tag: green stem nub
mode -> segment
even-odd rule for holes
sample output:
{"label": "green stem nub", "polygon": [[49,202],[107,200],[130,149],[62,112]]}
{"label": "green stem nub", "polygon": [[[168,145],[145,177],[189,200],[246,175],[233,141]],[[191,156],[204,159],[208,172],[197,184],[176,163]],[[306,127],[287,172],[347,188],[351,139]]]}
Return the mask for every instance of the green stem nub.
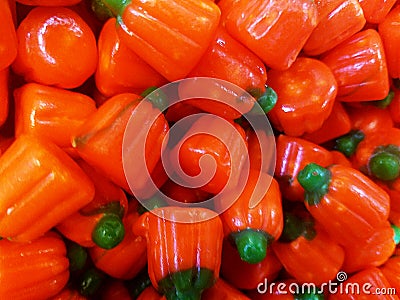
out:
{"label": "green stem nub", "polygon": [[101,0],[101,1],[104,5],[107,8],[112,12],[115,17],[121,15],[123,12],[125,8],[131,1],[132,0]]}
{"label": "green stem nub", "polygon": [[150,211],[154,209],[167,206],[167,202],[161,197],[157,196],[154,196],[150,198],[145,200],[142,206],[141,204],[138,209],[138,213],[141,215],[146,212]]}
{"label": "green stem nub", "polygon": [[[249,90],[249,93],[256,99],[262,110],[265,114],[266,114],[273,109],[277,102],[278,97],[276,92],[270,87],[269,86],[265,86],[265,90],[263,92],[259,89],[253,89]],[[253,109],[251,112],[256,110]]]}
{"label": "green stem nub", "polygon": [[393,224],[391,224],[391,226],[394,232],[394,236],[393,238],[396,245],[399,245],[400,241],[400,227],[397,226]]}
{"label": "green stem nub", "polygon": [[349,157],[353,155],[356,150],[358,145],[365,137],[365,136],[362,131],[358,130],[354,130],[343,136],[336,139],[334,148],[339,151],[343,153],[346,157]]}
{"label": "green stem nub", "polygon": [[88,255],[86,250],[87,249],[76,243],[69,240],[67,244],[66,242],[67,248],[67,256],[69,260],[69,268],[71,272],[82,270],[86,264]]}
{"label": "green stem nub", "polygon": [[316,291],[311,291],[313,292],[309,292],[303,293],[295,294],[293,298],[295,299],[293,300],[321,300],[325,299],[323,293],[319,293]]}
{"label": "green stem nub", "polygon": [[388,106],[389,106],[393,99],[394,99],[395,93],[394,91],[389,91],[388,95],[383,99],[382,100],[372,101],[372,104],[379,108],[384,109]]}
{"label": "green stem nub", "polygon": [[384,181],[389,181],[394,180],[399,177],[400,173],[400,156],[398,147],[394,145],[390,145],[383,147],[379,147],[378,151],[372,155],[368,163],[368,167],[371,174],[377,178]]}
{"label": "green stem nub", "polygon": [[91,3],[91,9],[99,20],[104,21],[108,20],[108,19],[113,17],[114,15],[111,10],[107,8],[102,0],[92,0]]}
{"label": "green stem nub", "polygon": [[96,245],[102,248],[107,249],[111,249],[115,247],[123,240],[125,233],[125,229],[121,219],[118,215],[110,213],[111,214],[105,214],[100,220],[95,227],[92,233],[92,239]]}
{"label": "green stem nub", "polygon": [[254,230],[249,228],[238,232],[231,233],[231,237],[236,245],[236,247],[242,260],[248,263],[253,264],[259,263],[265,259],[267,251],[267,247],[269,243],[272,238],[267,235],[264,231]]}
{"label": "green stem nub", "polygon": [[169,103],[167,95],[160,89],[157,87],[149,87],[141,93],[141,96],[151,103],[153,107],[157,108],[162,112],[164,112],[168,106]]}
{"label": "green stem nub", "polygon": [[202,292],[206,289],[210,287],[215,283],[215,279],[214,274],[210,269],[204,268],[197,268],[195,267],[190,269],[177,272],[169,275],[158,282],[159,287],[159,291],[166,296],[167,300],[200,300]]}
{"label": "green stem nub", "polygon": [[321,166],[315,163],[309,163],[300,171],[297,177],[298,181],[305,191],[305,201],[310,205],[315,205],[319,203],[321,199],[328,191],[329,185],[331,178],[331,173],[328,169]]}
{"label": "green stem nub", "polygon": [[308,240],[312,240],[316,236],[316,232],[314,228],[314,222],[311,220],[306,220],[299,217],[292,213],[285,212],[284,217],[284,225],[282,233],[279,239],[282,243],[283,242],[289,243],[295,240],[301,236],[304,236]]}
{"label": "green stem nub", "polygon": [[99,270],[95,268],[90,268],[83,273],[79,283],[79,293],[86,297],[94,297],[99,291],[105,279],[105,275]]}

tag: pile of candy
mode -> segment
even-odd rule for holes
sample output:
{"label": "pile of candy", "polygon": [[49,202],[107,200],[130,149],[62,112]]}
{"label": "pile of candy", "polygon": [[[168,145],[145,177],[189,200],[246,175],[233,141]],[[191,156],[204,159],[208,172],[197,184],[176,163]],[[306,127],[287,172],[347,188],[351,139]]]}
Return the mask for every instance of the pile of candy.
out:
{"label": "pile of candy", "polygon": [[[400,2],[394,0],[52,0],[0,0],[0,299],[179,299],[232,300],[299,299],[397,299],[400,292],[400,182]],[[197,179],[196,184],[184,184],[176,178]],[[269,126],[253,126],[253,120],[265,120]],[[204,182],[204,172],[211,165],[212,175]],[[177,168],[170,173],[166,164]]]}

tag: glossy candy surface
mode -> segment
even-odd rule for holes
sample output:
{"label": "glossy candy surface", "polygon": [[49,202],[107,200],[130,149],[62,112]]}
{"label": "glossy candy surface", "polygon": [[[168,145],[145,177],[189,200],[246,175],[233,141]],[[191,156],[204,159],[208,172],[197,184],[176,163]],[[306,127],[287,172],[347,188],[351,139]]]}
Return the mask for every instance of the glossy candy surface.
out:
{"label": "glossy candy surface", "polygon": [[0,299],[57,300],[264,300],[399,299],[400,209],[400,93],[399,0],[0,0]]}

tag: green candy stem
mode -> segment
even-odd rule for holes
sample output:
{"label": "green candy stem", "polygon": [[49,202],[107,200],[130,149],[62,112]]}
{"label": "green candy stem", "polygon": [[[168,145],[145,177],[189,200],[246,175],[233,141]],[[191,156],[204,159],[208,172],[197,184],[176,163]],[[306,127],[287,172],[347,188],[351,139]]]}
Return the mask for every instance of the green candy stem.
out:
{"label": "green candy stem", "polygon": [[388,95],[383,99],[382,100],[372,101],[372,104],[379,108],[385,109],[388,105],[389,106],[393,99],[394,99],[395,93],[394,91],[389,91]]}
{"label": "green candy stem", "polygon": [[371,174],[377,178],[384,181],[389,181],[394,180],[399,177],[400,173],[400,157],[396,154],[385,151],[381,151],[371,156],[371,157],[368,163],[368,166]]}
{"label": "green candy stem", "polygon": [[151,103],[153,107],[157,108],[162,112],[164,112],[168,106],[169,103],[167,95],[161,90],[158,90],[158,87],[149,87],[141,93],[141,96]]}
{"label": "green candy stem", "polygon": [[131,1],[132,0],[101,0],[105,7],[107,7],[113,14],[115,16],[121,15],[125,8]]}
{"label": "green candy stem", "polygon": [[112,12],[106,7],[102,0],[92,0],[91,3],[91,9],[99,20],[104,21],[105,21],[114,16]]}
{"label": "green candy stem", "polygon": [[107,249],[111,249],[115,247],[123,240],[125,233],[125,229],[121,219],[118,215],[114,214],[105,214],[100,220],[95,227],[92,233],[92,239],[96,245],[102,248]]}
{"label": "green candy stem", "polygon": [[88,255],[86,249],[78,244],[73,242],[68,241],[66,244],[67,246],[67,256],[69,260],[69,268],[71,272],[82,270],[86,264]]}
{"label": "green candy stem", "polygon": [[215,282],[213,271],[205,268],[192,268],[187,270],[183,270],[169,275],[158,282],[159,287],[159,291],[166,296],[167,300],[200,300],[203,290],[208,288],[212,286]]}
{"label": "green candy stem", "polygon": [[345,135],[340,137],[336,139],[334,148],[339,151],[343,153],[346,157],[349,157],[353,155],[358,145],[365,137],[365,136],[362,131],[358,130],[354,130]]}
{"label": "green candy stem", "polygon": [[[277,102],[278,97],[276,92],[270,87],[269,86],[265,86],[265,90],[263,92],[259,89],[253,89],[249,90],[249,93],[256,99],[262,110],[265,114],[266,114],[273,109]],[[251,113],[259,111],[253,108],[250,112]]]}
{"label": "green candy stem", "polygon": [[312,292],[308,293],[307,291],[307,293],[299,294],[294,295],[294,300],[323,300],[324,298],[324,296],[321,292],[320,294]]}
{"label": "green candy stem", "polygon": [[261,262],[266,256],[267,251],[267,247],[269,243],[270,237],[264,232],[251,229],[248,229],[233,233],[230,235],[236,245],[237,249],[242,260],[251,264],[255,264]]}
{"label": "green candy stem", "polygon": [[144,213],[152,210],[158,208],[167,206],[167,202],[162,198],[158,196],[154,196],[150,198],[145,200],[144,205],[140,205],[138,209],[138,212],[140,215]]}
{"label": "green candy stem", "polygon": [[315,163],[309,163],[300,171],[297,177],[298,181],[305,191],[305,201],[310,205],[315,205],[319,203],[321,199],[328,191],[330,181],[331,177],[331,172],[327,169]]}
{"label": "green candy stem", "polygon": [[391,224],[391,226],[394,232],[394,236],[393,238],[396,245],[398,245],[400,242],[400,227],[397,226],[393,224]]}
{"label": "green candy stem", "polygon": [[79,292],[84,296],[88,297],[92,297],[97,294],[105,279],[105,275],[99,270],[95,268],[90,268],[83,273],[79,283]]}
{"label": "green candy stem", "polygon": [[316,233],[314,226],[314,222],[308,220],[304,220],[292,213],[285,212],[284,217],[284,225],[282,233],[279,239],[282,242],[291,242],[295,240],[301,236],[304,236],[307,240],[311,240],[315,237]]}

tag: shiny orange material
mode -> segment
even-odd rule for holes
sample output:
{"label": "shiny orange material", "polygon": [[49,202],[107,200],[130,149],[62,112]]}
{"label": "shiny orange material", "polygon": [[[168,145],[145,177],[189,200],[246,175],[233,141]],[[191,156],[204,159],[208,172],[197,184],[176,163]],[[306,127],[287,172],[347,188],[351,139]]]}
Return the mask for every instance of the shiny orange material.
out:
{"label": "shiny orange material", "polygon": [[[171,151],[171,157],[178,157],[179,165],[184,173],[189,176],[197,176],[202,172],[201,178],[196,178],[192,181],[191,186],[196,186],[201,185],[200,188],[209,193],[216,194],[222,191],[225,187],[228,189],[235,187],[239,180],[240,173],[245,165],[247,156],[247,150],[244,131],[238,124],[231,122],[227,125],[222,126],[217,117],[208,115],[197,119],[188,130],[186,134],[180,141]],[[205,155],[211,155],[214,161],[203,161],[203,171],[200,167],[200,159]],[[202,133],[206,127],[208,133]],[[215,173],[211,173],[214,167],[215,164]],[[204,185],[202,181],[206,181]]]}
{"label": "shiny orange material", "polygon": [[352,167],[352,163],[351,162],[342,152],[335,150],[331,150],[330,152],[332,156],[333,160],[333,164],[340,164],[348,167]]}
{"label": "shiny orange material", "polygon": [[393,145],[400,147],[400,128],[391,127],[382,127],[373,132],[370,132],[358,145],[355,153],[351,158],[352,163],[354,168],[362,170],[371,175],[368,169],[368,163],[375,150],[380,146]]}
{"label": "shiny orange material", "polygon": [[[276,159],[276,145],[275,138],[273,143],[267,139],[271,138],[266,131],[258,129],[253,130],[253,128],[246,128],[246,136],[248,147],[248,152],[250,167],[252,169],[266,173],[271,174],[274,170]],[[263,152],[261,148],[261,144],[267,147]],[[271,164],[273,161],[274,165]]]}
{"label": "shiny orange material", "polygon": [[381,182],[378,182],[378,183],[389,195],[391,199],[391,203],[389,219],[390,222],[397,226],[400,226],[400,180],[398,179],[397,179],[390,185],[385,184]]}
{"label": "shiny orange material", "polygon": [[0,236],[15,241],[27,242],[39,237],[69,215],[77,211],[91,201],[94,196],[94,187],[92,182],[75,162],[57,146],[47,141],[28,135],[21,135],[16,140],[0,158],[0,186],[4,187],[0,191],[0,197],[2,201],[0,205]]}
{"label": "shiny orange material", "polygon": [[163,76],[170,81],[184,78],[195,66],[205,52],[213,38],[219,22],[220,16],[220,10],[212,1],[202,0],[176,1],[159,0],[155,2],[149,2],[145,1],[139,2],[131,1],[121,12],[119,24],[117,28],[118,33],[123,42]]}
{"label": "shiny orange material", "polygon": [[48,300],[87,300],[88,298],[80,294],[76,289],[72,289],[66,286],[63,290],[61,290],[58,294],[53,297],[52,297]]}
{"label": "shiny orange material", "polygon": [[291,137],[283,134],[277,137],[276,144],[276,156],[277,158],[275,172],[275,177],[279,183],[282,193],[286,199],[294,201],[304,201],[304,190],[297,180],[297,175],[308,163],[313,162],[325,167],[331,165],[333,162],[333,158],[329,151],[321,146],[300,138]]}
{"label": "shiny orange material", "polygon": [[378,228],[384,225],[388,218],[390,207],[390,200],[388,194],[368,177],[355,169],[341,165],[333,165],[328,167],[331,177],[328,187],[327,193],[321,197],[320,202],[316,204],[310,204],[306,201],[305,203],[308,210],[317,222],[321,223],[330,236],[337,242],[342,245],[351,244],[356,240],[368,238]]}
{"label": "shiny orange material", "polygon": [[5,152],[14,141],[14,137],[5,137],[0,135],[0,156]]}
{"label": "shiny orange material", "polygon": [[[252,229],[256,231],[261,231],[267,234],[273,240],[277,240],[281,234],[283,226],[282,205],[282,195],[277,181],[269,175],[255,170],[250,170],[246,183],[242,192],[232,205],[219,216],[223,222],[225,235],[242,231],[248,229]],[[268,178],[272,180],[270,186],[259,192],[255,191],[258,180],[268,181]],[[227,202],[232,200],[223,198],[230,198],[230,193],[222,194],[221,203]],[[255,199],[255,205],[252,204]]]}
{"label": "shiny orange material", "polygon": [[[171,180],[167,180],[165,184],[163,184],[161,188],[161,192],[173,200],[184,203],[196,203],[204,201],[211,197],[211,195],[204,191],[199,188],[193,188],[186,186],[180,185]],[[173,205],[173,201],[169,204]]]}
{"label": "shiny orange material", "polygon": [[211,113],[222,117],[231,120],[233,120],[242,117],[240,111],[236,109],[236,105],[242,105],[246,106],[246,109],[249,108],[247,111],[251,111],[250,110],[253,106],[255,102],[254,98],[248,97],[249,101],[247,100],[241,103],[235,99],[236,103],[232,105],[228,103],[224,103],[220,101],[211,100],[206,98],[200,98],[190,99],[185,102],[190,105],[203,111]]}
{"label": "shiny orange material", "polygon": [[[81,157],[101,173],[109,178],[115,183],[129,192],[131,191],[126,179],[123,167],[122,158],[122,148],[124,133],[129,120],[135,123],[138,127],[153,117],[157,120],[151,125],[151,129],[148,133],[146,143],[146,150],[145,157],[149,173],[153,170],[161,155],[161,144],[168,130],[168,125],[163,115],[149,102],[143,103],[141,112],[145,109],[145,113],[135,114],[135,109],[140,102],[141,97],[135,94],[129,93],[123,93],[112,97],[99,107],[95,114],[92,114],[85,123],[79,129],[77,135],[73,137],[72,144],[77,150]],[[137,179],[135,183],[138,189],[144,186],[146,179],[143,175],[143,170],[138,168],[130,170],[137,173]],[[141,140],[143,134],[147,134],[145,127],[135,133],[135,137]],[[131,153],[137,153],[142,150],[142,144],[139,142],[134,145],[138,148],[130,149]]]}
{"label": "shiny orange material", "polygon": [[83,94],[59,88],[33,83],[28,83],[19,88],[14,91],[15,107],[15,134],[17,137],[22,134],[33,134],[46,139],[54,143],[60,147],[70,147],[72,138],[76,133],[79,127],[83,125],[88,117],[96,111],[96,106],[94,101],[89,97]]}
{"label": "shiny orange material", "polygon": [[223,249],[221,261],[221,276],[229,283],[236,288],[246,290],[252,290],[257,288],[258,284],[266,279],[270,282],[275,280],[282,269],[282,265],[276,256],[272,249],[267,250],[267,254],[263,261],[256,264],[251,264],[242,260],[237,250],[229,241],[225,240],[223,245]]}
{"label": "shiny orange material", "polygon": [[264,281],[263,284],[260,288],[261,294],[256,290],[250,292],[249,295],[252,300],[295,300],[296,298],[290,290],[291,285],[295,286],[302,285],[294,279],[290,278],[291,279],[284,279],[275,281],[273,286],[270,282],[267,282],[267,286]]}
{"label": "shiny orange material", "polygon": [[361,130],[367,137],[370,133],[374,133],[380,131],[386,131],[390,129],[394,125],[389,110],[376,107],[372,105],[364,105],[360,107],[347,107],[347,111],[349,115],[351,122],[352,129],[357,130]]}
{"label": "shiny orange material", "polygon": [[61,291],[67,283],[69,276],[69,262],[66,253],[66,248],[64,243],[60,237],[52,232],[48,232],[43,236],[35,240],[28,243],[17,243],[6,240],[7,239],[0,240],[0,275],[0,299],[47,299],[55,295]]}
{"label": "shiny orange material", "polygon": [[137,211],[137,202],[131,202],[128,213],[124,220],[124,227],[127,229],[123,240],[115,247],[109,250],[103,249],[97,246],[92,247],[88,251],[93,262],[96,267],[114,278],[125,279],[125,280],[134,278],[147,264],[146,245],[146,240],[142,237],[134,234],[131,229],[133,225],[139,220],[139,214]]}
{"label": "shiny orange material", "polygon": [[92,233],[96,226],[104,215],[104,213],[100,213],[87,216],[83,215],[77,212],[62,220],[57,226],[57,230],[64,236],[80,245],[84,247],[94,247],[95,245],[92,239]]}
{"label": "shiny orange material", "polygon": [[17,32],[19,43],[17,56],[12,66],[13,70],[18,74],[23,76],[26,81],[31,82],[36,82],[68,89],[75,88],[83,84],[95,71],[97,63],[97,49],[95,36],[90,28],[84,20],[75,12],[69,8],[61,7],[35,7],[28,14],[19,25]]}
{"label": "shiny orange material", "polygon": [[321,127],[323,123],[329,116],[332,110],[337,91],[337,84],[334,76],[330,69],[322,62],[312,58],[300,57],[292,64],[290,68],[284,71],[269,70],[267,84],[274,89],[278,96],[278,100],[275,106],[268,114],[272,123],[276,128],[288,135],[294,136],[298,136],[315,131]]}
{"label": "shiny orange material", "polygon": [[394,252],[396,245],[394,239],[394,233],[388,221],[382,226],[375,228],[375,232],[370,235],[367,239],[355,240],[350,244],[344,246],[345,254],[345,258],[342,270],[348,273],[353,273],[371,267],[377,267],[385,263]]}
{"label": "shiny orange material", "polygon": [[347,133],[351,130],[351,123],[350,118],[344,107],[342,103],[338,101],[335,101],[331,112],[328,118],[324,122],[320,128],[313,132],[305,134],[301,137],[317,144],[321,144],[327,142],[343,135]]}
{"label": "shiny orange material", "polygon": [[400,256],[396,255],[388,259],[383,266],[379,267],[381,271],[392,287],[396,288],[397,291],[400,290]]}
{"label": "shiny orange material", "polygon": [[176,103],[168,107],[168,109],[165,114],[166,119],[170,122],[176,122],[180,120],[185,117],[189,116],[190,115],[205,112],[202,110],[192,105],[191,105],[186,101],[182,101],[177,103]]}
{"label": "shiny orange material", "polygon": [[67,6],[74,5],[82,1],[83,0],[17,0],[15,1],[25,5],[36,6]]}
{"label": "shiny orange material", "polygon": [[103,287],[102,285],[101,294],[101,299],[104,300],[112,300],[116,299],[121,300],[130,300],[132,299],[130,294],[129,291],[125,285],[123,280],[119,280],[113,279],[107,281]]}
{"label": "shiny orange material", "polygon": [[359,0],[361,6],[367,22],[374,24],[378,24],[382,22],[385,18],[389,12],[396,3],[396,0]]}
{"label": "shiny orange material", "polygon": [[303,48],[304,52],[308,55],[319,55],[333,48],[362,29],[366,22],[362,9],[358,0],[324,0],[322,1],[317,1],[318,17],[319,21],[318,24],[311,34]]}
{"label": "shiny orange material", "polygon": [[287,272],[301,283],[313,283],[318,286],[325,282],[336,279],[336,276],[342,265],[345,257],[345,253],[342,247],[330,238],[321,225],[317,223],[313,227],[316,235],[311,238],[301,235],[294,240],[289,242],[278,241],[272,244],[274,252],[284,267]]}
{"label": "shiny orange material", "polygon": [[159,288],[159,281],[169,276],[178,272],[193,269],[195,272],[201,268],[211,271],[215,279],[218,279],[221,260],[223,233],[222,223],[219,217],[213,212],[204,208],[191,208],[171,207],[157,208],[142,215],[138,222],[136,222],[133,228],[134,233],[146,237],[147,243],[148,271],[153,286],[157,289]]}
{"label": "shiny orange material", "polygon": [[341,101],[351,102],[358,101],[380,100],[386,97],[389,91],[389,86],[388,73],[386,59],[382,41],[377,31],[373,29],[367,29],[355,34],[334,48],[324,54],[321,59],[332,71],[338,84],[337,99]]}
{"label": "shiny orange material", "polygon": [[116,22],[115,18],[110,18],[103,26],[98,39],[98,48],[99,60],[95,75],[95,82],[97,87],[101,93],[108,97],[125,92],[132,92],[139,93],[152,86],[158,87],[168,82],[163,77],[145,62],[134,52],[128,48],[125,44],[121,42],[116,30]]}
{"label": "shiny orange material", "polygon": [[[200,78],[198,79],[186,80],[179,83],[178,91],[180,99],[185,100],[185,104],[189,104],[196,107],[201,110],[231,120],[239,118],[244,114],[250,111],[253,107],[256,100],[250,94],[246,94],[242,88],[231,83],[220,80],[204,80],[204,78]],[[199,93],[204,96],[200,99]]]}
{"label": "shiny orange material", "polygon": [[[398,55],[400,51],[400,5],[391,10],[383,20],[378,26],[378,31],[382,41],[385,51],[389,75],[393,78],[400,78],[400,59]],[[392,0],[387,2],[393,2]]]}
{"label": "shiny orange material", "polygon": [[212,287],[204,291],[202,298],[204,300],[250,300],[250,298],[220,278],[216,282]]}
{"label": "shiny orange material", "polygon": [[213,77],[228,81],[238,86],[247,91],[256,89],[264,92],[267,75],[266,69],[262,61],[253,53],[228,34],[223,26],[220,25],[218,28],[213,40],[205,53],[196,66],[188,75],[188,77]]}
{"label": "shiny orange material", "polygon": [[[91,2],[95,2],[93,1],[83,1],[81,0],[81,1],[74,5],[68,7],[76,12],[80,15],[82,19],[84,19],[87,24],[92,30],[97,39],[99,35],[102,28],[104,24],[104,19],[98,18],[98,17],[92,8]],[[69,0],[72,1],[74,0]]]}
{"label": "shiny orange material", "polygon": [[17,55],[17,49],[18,43],[15,25],[13,20],[13,16],[9,1],[5,0],[0,2],[0,17],[2,24],[0,27],[0,70],[4,69],[11,65]]}
{"label": "shiny orange material", "polygon": [[395,225],[400,227],[400,178],[398,178],[392,181],[386,182],[378,180],[375,180],[376,183],[387,192],[390,197],[390,208],[389,221]]}
{"label": "shiny orange material", "polygon": [[268,66],[274,69],[281,70],[289,68],[296,59],[303,46],[313,30],[317,26],[318,18],[318,12],[315,3],[309,0],[293,1],[295,0],[285,1],[268,0],[270,1],[247,0],[233,2],[231,7],[222,21],[230,34],[240,42],[246,46],[262,59]]}
{"label": "shiny orange material", "polygon": [[233,8],[233,4],[236,4],[234,3],[239,1],[235,0],[219,0],[217,1],[216,1],[221,11],[221,22],[224,26],[226,18],[231,8]]}
{"label": "shiny orange material", "polygon": [[89,178],[90,178],[94,185],[95,189],[94,199],[78,211],[70,215],[64,219],[56,226],[57,230],[67,238],[84,247],[93,247],[96,245],[92,239],[92,233],[98,223],[106,213],[111,204],[117,206],[118,212],[114,212],[124,216],[127,214],[128,206],[128,201],[126,196],[122,189],[114,184],[106,177],[100,174],[84,161],[80,159],[76,161]]}
{"label": "shiny orange material", "polygon": [[[343,300],[348,299],[367,300],[371,299],[376,300],[399,300],[398,296],[391,291],[390,290],[391,287],[388,281],[383,274],[379,269],[375,267],[370,267],[372,268],[367,268],[350,276],[345,282],[350,289],[350,285],[358,285],[360,288],[360,294],[356,295],[353,293],[337,293],[329,295],[329,300]],[[363,286],[365,291],[362,290]],[[387,293],[383,293],[384,290]]]}
{"label": "shiny orange material", "polygon": [[393,123],[398,127],[400,127],[400,90],[398,89],[394,89],[394,97],[390,104],[389,103],[388,109],[390,113]]}
{"label": "shiny orange material", "polygon": [[9,108],[9,68],[5,68],[1,70],[0,71],[0,128],[6,121],[8,116]]}
{"label": "shiny orange material", "polygon": [[250,168],[256,170],[260,171],[260,170],[264,171],[268,174],[268,170],[262,169],[263,165],[262,166],[262,161],[264,158],[262,155],[260,142],[255,131],[251,130],[246,130],[246,135],[248,146],[249,159],[250,163]]}
{"label": "shiny orange material", "polygon": [[160,159],[152,171],[150,175],[143,188],[136,192],[135,195],[141,199],[148,199],[152,197],[168,180],[168,175],[165,170],[164,168],[163,161]]}
{"label": "shiny orange material", "polygon": [[165,296],[160,295],[154,288],[153,286],[148,286],[137,298],[137,300],[164,300],[166,299]]}
{"label": "shiny orange material", "polygon": [[400,225],[400,177],[386,182],[378,179],[373,175],[369,167],[370,160],[376,150],[383,146],[391,145],[400,147],[400,129],[394,127],[392,128],[382,128],[368,134],[363,141],[358,144],[356,151],[351,158],[351,161],[354,168],[361,170],[377,182],[378,185],[387,192],[390,197],[391,206],[389,220],[397,225]]}

